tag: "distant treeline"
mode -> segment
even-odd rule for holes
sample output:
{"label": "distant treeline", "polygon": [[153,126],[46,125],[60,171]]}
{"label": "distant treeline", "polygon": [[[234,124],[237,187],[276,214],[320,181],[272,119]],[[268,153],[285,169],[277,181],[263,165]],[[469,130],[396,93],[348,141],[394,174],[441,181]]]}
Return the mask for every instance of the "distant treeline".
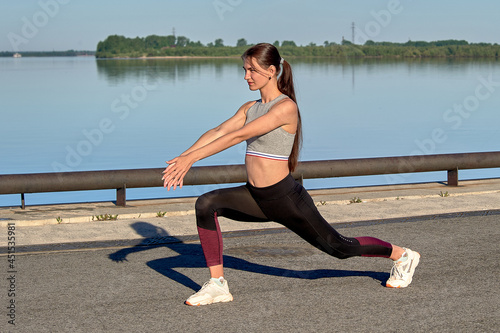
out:
{"label": "distant treeline", "polygon": [[[420,41],[409,41],[405,43],[377,42],[369,40],[363,45],[354,44],[344,39],[340,44],[326,41],[321,46],[311,43],[305,46],[299,46],[293,41],[273,42],[275,46],[279,47],[282,56],[313,57],[410,57],[416,58],[423,57],[455,57],[460,58],[499,57],[500,51],[500,45],[485,43],[470,43],[464,40],[446,40],[430,42]],[[200,42],[191,42],[188,37],[171,35],[167,36],[150,35],[144,38],[129,38],[117,35],[113,35],[98,43],[95,55],[99,58],[129,58],[181,56],[204,57],[238,57],[251,45],[243,38],[238,40],[236,46],[225,46],[221,38],[205,45]]]}
{"label": "distant treeline", "polygon": [[70,56],[94,56],[96,51],[82,51],[68,50],[66,51],[38,51],[16,52],[0,52],[0,57],[13,57],[17,53],[21,54],[22,57],[47,57]]}

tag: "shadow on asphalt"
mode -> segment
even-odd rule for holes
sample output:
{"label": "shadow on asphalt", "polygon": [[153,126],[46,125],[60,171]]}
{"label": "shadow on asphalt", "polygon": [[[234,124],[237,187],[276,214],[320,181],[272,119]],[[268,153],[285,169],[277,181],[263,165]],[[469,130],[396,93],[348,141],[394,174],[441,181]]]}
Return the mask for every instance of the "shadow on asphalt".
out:
{"label": "shadow on asphalt", "polygon": [[[147,265],[154,270],[180,284],[197,291],[202,287],[190,278],[176,271],[175,268],[206,268],[206,264],[200,244],[193,244],[183,243],[179,238],[177,242],[173,242],[166,244],[147,246],[134,246],[127,248],[121,249],[109,255],[110,259],[116,262],[121,262],[126,261],[129,254],[140,252],[159,247],[165,247],[179,254],[178,255],[155,260],[148,262]],[[254,263],[246,260],[231,256],[223,255],[224,267],[259,274],[292,278],[310,280],[325,278],[330,278],[360,276],[365,276],[380,281],[382,286],[389,277],[389,273],[384,272],[364,271],[338,270],[327,269],[313,270],[296,270],[286,269]],[[140,235],[144,237],[168,237],[175,240],[176,238],[170,235],[163,229],[155,226],[146,222],[137,222],[132,224],[132,228]]]}

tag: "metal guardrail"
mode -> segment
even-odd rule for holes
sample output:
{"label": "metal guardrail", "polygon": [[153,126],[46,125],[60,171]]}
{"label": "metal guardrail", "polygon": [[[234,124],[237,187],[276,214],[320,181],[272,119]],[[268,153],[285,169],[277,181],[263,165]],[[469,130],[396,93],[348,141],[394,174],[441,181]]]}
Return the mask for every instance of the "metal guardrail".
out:
{"label": "metal guardrail", "polygon": [[[305,179],[371,175],[410,173],[438,171],[448,171],[448,177],[447,182],[448,186],[458,186],[458,170],[465,169],[494,168],[500,167],[500,152],[484,152],[480,153],[449,154],[372,158],[335,160],[313,161],[300,162],[296,170],[292,175],[301,181]],[[161,179],[164,168],[117,170],[74,172],[0,175],[0,194],[21,194],[21,207],[25,206],[24,193],[114,189],[118,190],[116,204],[120,206],[126,206],[126,188],[160,187],[164,185]],[[225,166],[212,166],[192,167],[184,178],[184,185],[196,185],[246,182],[246,171],[244,165],[227,165]]]}

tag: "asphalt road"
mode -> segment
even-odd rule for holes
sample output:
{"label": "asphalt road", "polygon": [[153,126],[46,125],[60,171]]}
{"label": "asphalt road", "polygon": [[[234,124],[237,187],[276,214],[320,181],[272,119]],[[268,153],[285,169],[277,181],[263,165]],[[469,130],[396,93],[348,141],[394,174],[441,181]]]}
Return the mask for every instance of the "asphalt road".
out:
{"label": "asphalt road", "polygon": [[[6,297],[12,284],[9,278],[7,256],[1,255],[3,274],[0,292],[3,312],[0,323],[1,332],[240,332],[498,332],[500,313],[498,242],[500,234],[499,212],[487,216],[474,215],[381,221],[375,224],[359,223],[336,228],[346,236],[372,236],[419,251],[422,258],[411,285],[404,289],[385,288],[384,283],[389,276],[391,261],[379,258],[356,258],[338,260],[316,250],[290,232],[271,230],[229,234],[224,237],[226,274],[234,302],[200,307],[190,307],[183,304],[184,300],[201,287],[208,277],[199,243],[195,241],[143,246],[70,249],[18,254],[15,261],[15,297]],[[8,323],[9,301],[15,299],[15,326]],[[165,232],[158,230],[158,236],[167,236]]]}

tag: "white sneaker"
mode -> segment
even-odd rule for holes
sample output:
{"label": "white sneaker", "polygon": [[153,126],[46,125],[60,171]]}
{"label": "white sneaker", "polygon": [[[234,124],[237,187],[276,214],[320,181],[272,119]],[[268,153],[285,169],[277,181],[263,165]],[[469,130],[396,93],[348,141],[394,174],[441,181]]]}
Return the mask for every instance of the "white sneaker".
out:
{"label": "white sneaker", "polygon": [[420,254],[418,252],[408,249],[404,248],[405,251],[408,257],[404,262],[396,261],[391,271],[390,278],[386,281],[386,286],[392,288],[403,288],[408,286],[412,281],[412,279],[415,269],[419,263],[420,258]]}
{"label": "white sneaker", "polygon": [[218,285],[215,281],[211,280],[207,281],[198,292],[189,297],[185,302],[187,305],[194,306],[206,305],[214,303],[223,302],[229,302],[233,300],[233,297],[229,291],[228,284],[226,280],[221,278],[221,282],[224,283],[222,287]]}

